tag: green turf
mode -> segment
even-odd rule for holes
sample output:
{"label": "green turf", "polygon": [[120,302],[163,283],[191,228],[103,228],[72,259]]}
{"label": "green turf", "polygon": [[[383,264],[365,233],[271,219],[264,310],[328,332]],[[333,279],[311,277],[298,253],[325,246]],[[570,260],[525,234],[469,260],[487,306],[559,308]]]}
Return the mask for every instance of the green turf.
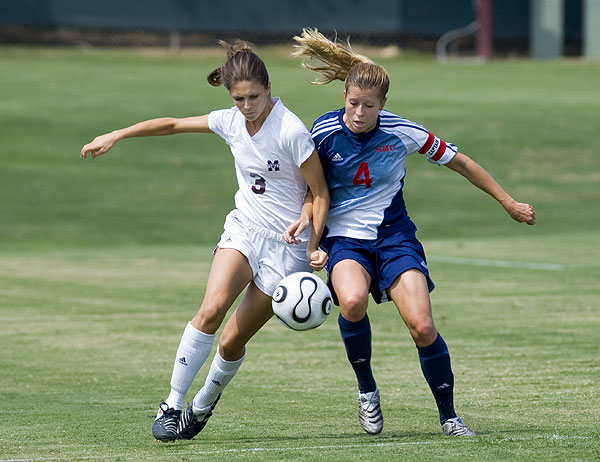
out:
{"label": "green turf", "polygon": [[[123,141],[113,152],[92,162],[78,159],[79,148],[97,134],[151,117],[195,115],[231,105],[226,90],[205,84],[205,76],[222,61],[219,53],[152,54],[135,52],[0,48],[0,323],[2,422],[0,460],[229,461],[334,460],[599,460],[598,425],[600,421],[599,314],[600,136],[597,126],[600,103],[597,81],[600,63],[576,61],[501,61],[484,64],[435,61],[413,56],[382,60],[393,80],[387,108],[422,123],[482,163],[515,198],[533,203],[539,220],[535,228],[513,223],[497,204],[449,170],[432,166],[416,155],[407,162],[406,199],[426,249],[437,288],[432,295],[436,321],[451,350],[456,380],[456,403],[460,414],[480,433],[475,439],[446,439],[440,432],[432,399],[420,372],[415,349],[392,304],[370,308],[374,334],[374,369],[381,389],[386,426],[380,437],[369,437],[357,425],[354,381],[337,332],[335,316],[315,332],[295,333],[272,320],[250,344],[246,363],[227,390],[206,430],[196,440],[169,445],[155,443],[149,431],[158,402],[166,396],[174,353],[185,323],[195,312],[202,297],[212,248],[234,199],[235,183],[232,160],[225,144],[216,136],[195,135]],[[341,84],[314,88],[305,82],[312,76],[277,51],[262,51],[273,81],[273,91],[309,125],[316,116],[341,104]],[[192,388],[198,389],[206,372],[202,369]]]}

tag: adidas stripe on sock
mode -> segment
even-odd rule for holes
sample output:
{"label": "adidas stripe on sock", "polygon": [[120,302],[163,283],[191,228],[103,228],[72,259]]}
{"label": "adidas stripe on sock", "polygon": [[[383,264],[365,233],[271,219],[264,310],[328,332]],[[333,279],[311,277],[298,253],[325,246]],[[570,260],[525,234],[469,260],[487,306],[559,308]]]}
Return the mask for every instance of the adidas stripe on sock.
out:
{"label": "adidas stripe on sock", "polygon": [[245,356],[235,361],[227,361],[223,359],[217,350],[204,385],[196,395],[193,401],[194,408],[200,409],[205,408],[213,403],[226,386],[232,379],[240,368]]}
{"label": "adidas stripe on sock", "polygon": [[176,355],[170,384],[171,386],[171,391],[166,401],[169,407],[180,410],[183,408],[184,399],[185,395],[198,372],[208,357],[212,348],[215,334],[206,334],[193,327],[191,323],[188,323],[182,336]]}

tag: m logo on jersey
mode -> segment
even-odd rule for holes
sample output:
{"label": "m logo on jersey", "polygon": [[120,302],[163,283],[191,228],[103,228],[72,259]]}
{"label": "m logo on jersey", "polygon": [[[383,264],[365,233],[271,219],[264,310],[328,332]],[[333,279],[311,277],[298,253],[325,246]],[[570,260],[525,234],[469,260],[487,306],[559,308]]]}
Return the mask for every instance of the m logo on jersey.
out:
{"label": "m logo on jersey", "polygon": [[267,163],[268,172],[269,171],[278,171],[280,170],[279,165],[279,161],[277,160],[272,161],[268,160]]}

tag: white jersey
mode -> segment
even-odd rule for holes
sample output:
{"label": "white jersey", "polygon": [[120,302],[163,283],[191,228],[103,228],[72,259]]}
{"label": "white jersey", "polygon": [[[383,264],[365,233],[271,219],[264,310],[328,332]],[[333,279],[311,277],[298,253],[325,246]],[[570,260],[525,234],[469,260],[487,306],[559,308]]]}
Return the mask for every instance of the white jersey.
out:
{"label": "white jersey", "polygon": [[[250,136],[247,130],[245,117],[236,107],[210,112],[208,120],[210,130],[223,138],[229,146],[234,157],[239,189],[235,195],[235,207],[255,223],[265,228],[282,234],[289,224],[298,219],[307,190],[307,184],[301,172],[300,167],[314,151],[314,144],[308,131],[300,119],[285,107],[279,98],[272,98],[274,106],[260,129],[254,136]],[[307,239],[308,229],[300,238]]]}

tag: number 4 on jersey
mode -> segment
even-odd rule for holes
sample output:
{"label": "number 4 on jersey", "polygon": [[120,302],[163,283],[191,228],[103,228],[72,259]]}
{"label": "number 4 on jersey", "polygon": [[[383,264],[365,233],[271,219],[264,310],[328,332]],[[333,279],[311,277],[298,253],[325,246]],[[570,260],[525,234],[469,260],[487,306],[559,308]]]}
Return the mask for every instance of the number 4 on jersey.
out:
{"label": "number 4 on jersey", "polygon": [[367,189],[371,187],[372,180],[369,174],[368,162],[364,162],[360,164],[360,165],[356,173],[353,178],[353,185],[359,185],[364,184]]}

